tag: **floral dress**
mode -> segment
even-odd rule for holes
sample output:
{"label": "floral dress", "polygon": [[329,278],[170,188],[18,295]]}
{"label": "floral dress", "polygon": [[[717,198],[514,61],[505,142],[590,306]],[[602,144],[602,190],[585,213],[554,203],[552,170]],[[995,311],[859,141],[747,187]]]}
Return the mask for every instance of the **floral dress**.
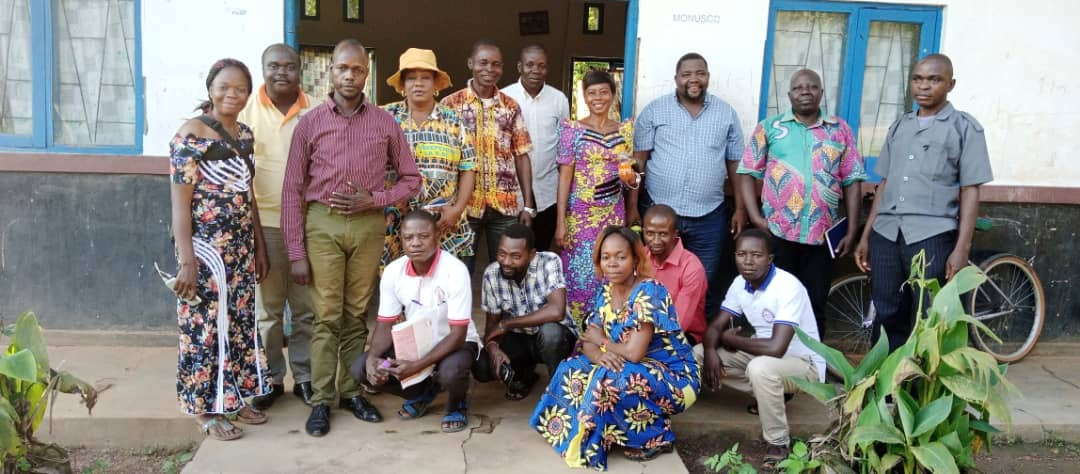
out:
{"label": "floral dress", "polygon": [[617,171],[621,155],[629,157],[633,153],[632,121],[628,119],[614,132],[604,134],[588,129],[578,122],[563,120],[560,124],[556,163],[563,166],[574,166],[574,172],[567,205],[566,225],[566,247],[561,253],[567,281],[567,303],[575,322],[580,325],[589,312],[600,283],[595,275],[592,254],[596,239],[605,226],[612,225],[625,225],[626,211],[622,185]]}
{"label": "floral dress", "polygon": [[[214,147],[230,147],[225,141],[198,137],[190,134],[186,137],[175,135],[171,143],[171,179],[173,183],[194,185],[191,204],[192,240],[198,263],[197,295],[202,301],[197,306],[178,299],[179,349],[177,391],[181,410],[190,415],[232,413],[244,407],[244,398],[263,394],[270,390],[270,376],[265,367],[265,355],[256,325],[254,302],[255,279],[254,238],[249,192],[253,176],[244,158],[238,156],[214,161],[201,159]],[[251,129],[240,123],[239,144],[250,154],[254,141]]]}
{"label": "floral dress", "polygon": [[673,303],[665,288],[655,280],[644,280],[632,289],[628,299],[633,303],[620,310],[611,307],[610,285],[605,285],[596,296],[596,312],[588,319],[588,324],[601,327],[612,342],[625,342],[644,322],[653,324],[653,334],[645,357],[638,363],[627,362],[621,372],[615,372],[590,362],[584,354],[573,356],[560,363],[529,422],[563,458],[570,467],[590,467],[605,471],[608,450],[615,445],[636,449],[646,449],[668,445],[675,440],[669,416],[685,411],[695,402],[700,386],[699,368],[693,356],[692,349],[679,327]]}
{"label": "floral dress", "polygon": [[[456,197],[459,175],[464,172],[476,170],[476,152],[461,120],[454,110],[439,104],[422,124],[413,121],[406,103],[402,101],[383,106],[400,126],[412,150],[422,181],[420,193],[408,202],[407,209],[397,211],[402,215],[435,202],[451,204]],[[440,237],[440,248],[459,258],[473,255],[474,232],[467,220],[467,213],[463,212],[456,228]],[[388,227],[380,269],[403,254],[399,236],[399,217],[394,223]],[[388,165],[386,186],[389,190],[397,180],[396,171]],[[469,195],[460,198],[468,199]]]}

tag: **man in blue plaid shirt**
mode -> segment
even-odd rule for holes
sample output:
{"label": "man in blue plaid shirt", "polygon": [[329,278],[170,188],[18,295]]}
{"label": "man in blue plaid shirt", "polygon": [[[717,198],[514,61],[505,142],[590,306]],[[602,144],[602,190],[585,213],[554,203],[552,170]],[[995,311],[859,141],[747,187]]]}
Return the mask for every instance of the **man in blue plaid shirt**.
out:
{"label": "man in blue plaid shirt", "polygon": [[510,226],[501,236],[497,251],[497,261],[490,264],[484,272],[481,305],[486,314],[486,326],[482,353],[473,368],[474,377],[482,383],[498,378],[508,385],[505,396],[509,400],[519,400],[525,398],[538,378],[534,368],[539,362],[547,366],[549,375],[554,372],[559,363],[570,354],[576,341],[577,331],[566,305],[566,284],[560,259],[555,253],[536,250],[532,230],[519,222]]}

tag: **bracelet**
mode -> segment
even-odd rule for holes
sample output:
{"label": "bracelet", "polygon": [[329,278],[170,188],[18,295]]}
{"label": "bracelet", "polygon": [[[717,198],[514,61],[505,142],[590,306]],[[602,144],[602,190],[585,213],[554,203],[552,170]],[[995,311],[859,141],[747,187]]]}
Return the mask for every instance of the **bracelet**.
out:
{"label": "bracelet", "polygon": [[599,349],[601,352],[602,353],[607,353],[607,344],[608,343],[604,342],[599,345]]}

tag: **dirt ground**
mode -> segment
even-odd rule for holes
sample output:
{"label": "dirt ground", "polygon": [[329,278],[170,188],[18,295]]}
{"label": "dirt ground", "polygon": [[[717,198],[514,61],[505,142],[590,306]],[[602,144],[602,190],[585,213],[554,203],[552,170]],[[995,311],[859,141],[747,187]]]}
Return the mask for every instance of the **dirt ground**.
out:
{"label": "dirt ground", "polygon": [[152,448],[143,450],[75,448],[70,450],[69,454],[72,460],[73,472],[79,474],[140,474],[147,473],[178,474],[186,463],[194,456],[194,447],[177,449],[158,449]]}
{"label": "dirt ground", "polygon": [[[1006,440],[999,444],[992,445],[992,452],[982,451],[976,459],[977,472],[988,474],[1046,473],[1076,473],[1080,462],[1080,444],[1052,441],[1035,444],[1010,442]],[[748,441],[731,434],[713,434],[713,435],[681,437],[677,442],[677,448],[682,459],[690,474],[709,474],[713,473],[704,464],[705,460],[728,449],[736,442],[740,442],[739,451],[743,456],[743,461],[757,468],[760,464],[767,445],[762,441]]]}

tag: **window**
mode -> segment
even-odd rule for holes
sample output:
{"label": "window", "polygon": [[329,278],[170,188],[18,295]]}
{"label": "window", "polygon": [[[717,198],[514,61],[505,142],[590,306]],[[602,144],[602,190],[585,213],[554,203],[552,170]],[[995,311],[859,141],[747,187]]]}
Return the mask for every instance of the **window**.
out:
{"label": "window", "polygon": [[[332,62],[333,46],[309,45],[300,45],[299,52],[301,63],[301,86],[304,91],[318,101],[324,101],[332,89],[330,66]],[[377,72],[375,50],[371,48],[366,48],[369,59],[369,71],[364,90],[368,103],[377,104],[376,93],[376,82]]]}
{"label": "window", "polygon": [[821,74],[824,91],[822,105],[826,111],[844,118],[855,131],[860,152],[864,157],[872,182],[880,180],[872,171],[889,126],[904,113],[915,106],[908,90],[911,69],[920,58],[937,50],[940,33],[941,12],[939,8],[898,5],[786,0],[773,0],[770,12],[770,29],[767,42],[760,112],[761,119],[790,109],[787,93],[791,75],[804,67]]}
{"label": "window", "polygon": [[319,0],[302,0],[303,7],[301,11],[301,18],[311,20],[319,20]]}
{"label": "window", "polygon": [[584,3],[584,19],[583,32],[586,34],[603,34],[603,25],[604,5],[599,3]]}
{"label": "window", "polygon": [[140,0],[0,0],[0,40],[6,60],[0,62],[0,147],[67,152],[140,153],[143,128],[142,85],[139,49],[140,27],[137,17]]}
{"label": "window", "polygon": [[344,9],[344,13],[343,17],[345,22],[363,23],[363,0],[343,0]]}

